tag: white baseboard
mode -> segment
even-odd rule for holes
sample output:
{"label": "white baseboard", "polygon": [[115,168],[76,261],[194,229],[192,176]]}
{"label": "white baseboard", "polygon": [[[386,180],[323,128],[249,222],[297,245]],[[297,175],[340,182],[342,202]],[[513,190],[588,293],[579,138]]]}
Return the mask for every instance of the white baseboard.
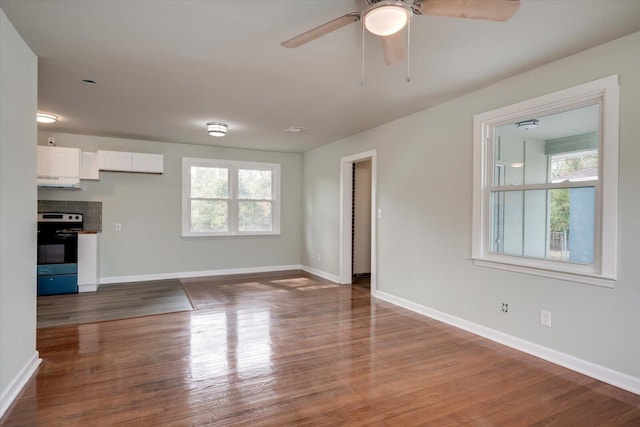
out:
{"label": "white baseboard", "polygon": [[3,416],[13,402],[29,380],[40,364],[42,360],[39,357],[38,351],[35,352],[32,357],[10,384],[3,392],[0,398],[0,418]]}
{"label": "white baseboard", "polygon": [[307,266],[303,265],[298,267],[306,272],[313,274],[336,283],[340,283],[340,280],[338,276]]}
{"label": "white baseboard", "polygon": [[175,279],[214,276],[240,274],[244,274],[270,272],[294,270],[302,269],[300,265],[284,265],[280,266],[271,266],[243,268],[197,271],[168,273],[121,276],[103,277],[99,279],[100,284],[111,284],[133,282],[159,280]]}
{"label": "white baseboard", "polygon": [[504,333],[481,325],[410,301],[381,291],[375,291],[375,297],[393,304],[464,330],[537,357],[612,385],[636,394],[640,395],[640,378],[635,377],[546,347]]}
{"label": "white baseboard", "polygon": [[84,285],[78,285],[78,292],[82,293],[83,292],[93,292],[97,291],[99,285],[97,284],[86,284]]}

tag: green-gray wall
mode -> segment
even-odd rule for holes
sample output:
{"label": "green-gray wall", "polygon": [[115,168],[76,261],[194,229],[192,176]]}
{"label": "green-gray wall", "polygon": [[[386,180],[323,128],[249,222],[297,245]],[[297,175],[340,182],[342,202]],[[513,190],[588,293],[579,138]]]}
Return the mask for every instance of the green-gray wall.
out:
{"label": "green-gray wall", "polygon": [[4,12],[0,9],[0,417],[28,379],[39,362],[36,346],[36,188],[36,128],[35,117],[37,106],[37,59],[8,20]]}
{"label": "green-gray wall", "polygon": [[[303,158],[303,264],[334,275],[339,275],[340,158],[373,149],[377,149],[378,169],[377,189],[378,205],[385,212],[377,227],[378,290],[421,306],[605,367],[640,380],[640,344],[636,330],[640,322],[640,264],[637,258],[637,243],[640,239],[640,190],[640,146],[638,139],[640,132],[640,32],[518,75],[433,108],[414,114],[306,153]],[[607,76],[619,73],[621,88],[619,206],[619,279],[614,289],[605,288],[474,266],[471,261],[472,187],[472,118],[476,114]],[[552,311],[553,329],[539,326],[539,309]],[[506,316],[500,310],[501,302],[509,303],[509,312]]]}
{"label": "green-gray wall", "polygon": [[[183,144],[47,132],[41,129],[38,136],[39,144],[45,145],[49,136],[55,137],[57,146],[80,148],[85,151],[109,150],[157,153],[164,154],[164,173],[160,175],[134,173],[100,172],[100,181],[83,181],[84,190],[38,189],[38,199],[51,200],[82,200],[102,202],[102,222],[100,266],[99,276],[105,281],[167,274],[201,272],[220,270],[296,266],[300,265],[301,223],[301,168],[302,158],[300,154],[220,148]],[[277,163],[281,164],[282,183],[281,188],[281,234],[276,236],[193,237],[187,238],[181,237],[181,181],[182,157],[195,157]],[[115,231],[115,223],[122,223],[122,231]]]}

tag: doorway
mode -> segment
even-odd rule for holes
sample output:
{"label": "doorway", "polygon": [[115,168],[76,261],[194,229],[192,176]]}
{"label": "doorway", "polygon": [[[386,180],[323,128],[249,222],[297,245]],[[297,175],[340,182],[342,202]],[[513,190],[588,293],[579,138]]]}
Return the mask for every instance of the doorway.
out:
{"label": "doorway", "polygon": [[352,284],[370,290],[371,261],[371,159],[368,159],[352,163]]}
{"label": "doorway", "polygon": [[376,157],[376,150],[372,150],[341,159],[341,210],[340,235],[341,239],[340,254],[340,284],[352,284],[360,279],[368,278],[371,293],[375,293],[376,287],[376,253],[376,227],[377,222],[376,207],[376,184],[377,180]]}

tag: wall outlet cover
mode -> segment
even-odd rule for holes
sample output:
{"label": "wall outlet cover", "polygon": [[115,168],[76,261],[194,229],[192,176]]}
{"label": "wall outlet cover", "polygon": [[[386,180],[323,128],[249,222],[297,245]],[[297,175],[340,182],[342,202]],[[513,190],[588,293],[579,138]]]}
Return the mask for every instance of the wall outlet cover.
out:
{"label": "wall outlet cover", "polygon": [[551,312],[546,310],[540,310],[540,324],[543,326],[551,328]]}

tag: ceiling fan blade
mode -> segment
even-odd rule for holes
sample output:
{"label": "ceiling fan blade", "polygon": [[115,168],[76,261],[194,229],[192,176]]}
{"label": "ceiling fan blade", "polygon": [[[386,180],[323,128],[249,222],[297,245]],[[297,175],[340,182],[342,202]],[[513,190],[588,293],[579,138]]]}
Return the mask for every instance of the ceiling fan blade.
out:
{"label": "ceiling fan blade", "polygon": [[282,47],[295,48],[341,28],[349,24],[360,20],[360,13],[356,12],[353,12],[340,17],[321,25],[281,43]]}
{"label": "ceiling fan blade", "polygon": [[391,65],[403,61],[406,57],[405,41],[404,32],[401,30],[391,35],[382,37],[381,38],[382,45],[384,54],[384,58],[386,65]]}
{"label": "ceiling fan blade", "polygon": [[414,11],[419,14],[464,18],[497,21],[507,21],[513,16],[520,6],[520,0],[424,0],[418,1],[414,4]]}

